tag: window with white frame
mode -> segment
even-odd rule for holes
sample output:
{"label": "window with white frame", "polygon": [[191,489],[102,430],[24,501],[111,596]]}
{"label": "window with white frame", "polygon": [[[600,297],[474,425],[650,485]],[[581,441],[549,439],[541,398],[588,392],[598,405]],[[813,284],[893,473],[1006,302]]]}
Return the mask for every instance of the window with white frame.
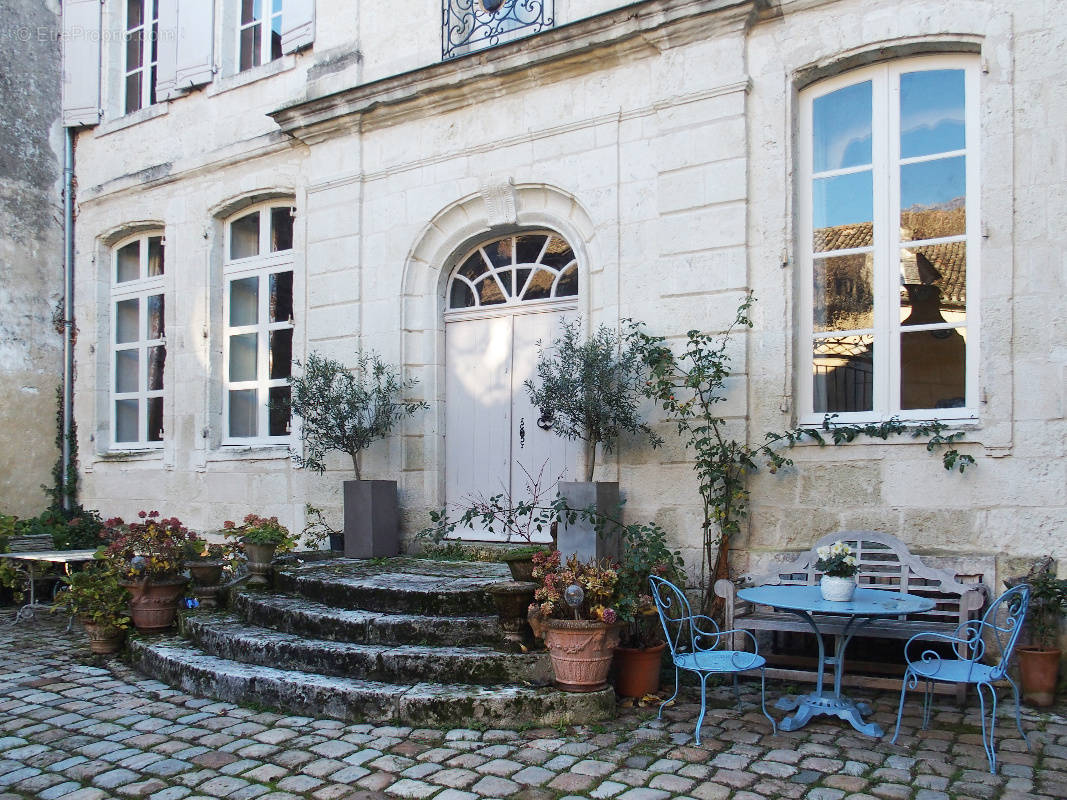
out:
{"label": "window with white frame", "polygon": [[166,359],[164,273],[164,240],[160,232],[139,235],[120,243],[113,249],[111,303],[112,314],[111,425],[113,446],[122,449],[161,447],[164,437],[164,376]]}
{"label": "window with white frame", "polygon": [[224,395],[225,444],[277,444],[288,439],[290,432],[289,398],[294,326],[293,285],[293,206],[289,203],[275,203],[244,211],[226,224],[224,273],[225,277],[224,315],[225,324]]}
{"label": "window with white frame", "polygon": [[965,55],[896,60],[857,70],[806,88],[801,94],[799,224],[801,279],[798,316],[804,352],[798,388],[801,422],[813,423],[832,413],[844,422],[887,418],[897,414],[903,419],[963,419],[977,415],[979,209],[978,204],[977,59]]}
{"label": "window with white frame", "polygon": [[156,92],[158,53],[158,0],[125,0],[124,106],[126,114],[156,103]]}
{"label": "window with white frame", "polygon": [[238,70],[242,71],[277,59],[282,56],[282,10],[283,0],[240,0],[239,5],[238,34]]}

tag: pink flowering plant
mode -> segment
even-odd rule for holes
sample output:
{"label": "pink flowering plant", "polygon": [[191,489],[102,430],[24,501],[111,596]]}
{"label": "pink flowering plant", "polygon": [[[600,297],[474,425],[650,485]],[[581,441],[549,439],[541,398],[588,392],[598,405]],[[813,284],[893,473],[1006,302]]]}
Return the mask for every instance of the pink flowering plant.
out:
{"label": "pink flowering plant", "polygon": [[138,513],[138,522],[127,522],[118,517],[106,520],[102,534],[106,542],[97,555],[108,560],[123,579],[165,579],[178,576],[184,569],[185,554],[188,544],[196,538],[176,517],[161,518],[159,511],[142,511]]}
{"label": "pink flowering plant", "polygon": [[250,513],[244,519],[241,525],[228,520],[223,523],[224,536],[235,541],[239,545],[245,544],[260,545],[275,545],[277,554],[293,550],[297,543],[296,537],[292,536],[287,528],[281,524],[276,516],[263,517]]}
{"label": "pink flowering plant", "polygon": [[[534,564],[533,577],[539,584],[531,611],[543,619],[582,619],[614,624],[620,620],[617,607],[618,595],[618,574],[615,563],[607,560],[580,562],[575,554],[564,562],[558,550],[536,553],[533,557]],[[565,592],[570,585],[578,585],[582,589],[584,596],[583,602],[576,608],[569,606],[565,599]]]}

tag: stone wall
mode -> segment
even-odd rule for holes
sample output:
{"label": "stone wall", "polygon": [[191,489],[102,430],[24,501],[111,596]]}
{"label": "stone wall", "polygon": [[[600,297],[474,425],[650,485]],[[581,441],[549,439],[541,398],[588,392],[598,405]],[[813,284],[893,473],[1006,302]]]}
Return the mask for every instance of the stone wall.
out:
{"label": "stone wall", "polygon": [[[808,358],[795,336],[794,123],[799,88],[810,76],[899,54],[964,49],[981,59],[982,157],[981,416],[961,447],[979,462],[964,475],[945,472],[921,442],[857,443],[841,448],[798,447],[795,469],[752,477],[752,517],[734,552],[738,571],[839,528],[871,527],[899,535],[918,553],[947,557],[993,584],[1030,556],[1064,555],[1064,381],[1067,368],[1061,229],[1064,158],[1057,130],[1064,122],[1049,94],[1064,81],[1063,67],[1049,57],[1067,30],[1049,1],[1010,6],[986,0],[953,3],[828,1],[686,4],[660,0],[609,19],[586,17],[535,41],[508,44],[483,56],[397,75],[370,57],[397,33],[374,22],[375,10],[331,28],[335,4],[321,3],[317,44],[282,73],[239,85],[223,82],[170,103],[148,120],[111,120],[80,137],[79,316],[84,331],[106,331],[109,245],[134,223],[165,226],[168,258],[168,439],[160,454],[111,454],[107,442],[108,368],[103,338],[81,336],[77,401],[87,497],[109,515],[157,505],[202,529],[254,510],[300,526],[305,500],[326,508],[337,521],[346,465],[339,457],[323,478],[294,469],[283,448],[221,448],[221,218],[250,197],[287,194],[296,201],[297,356],[313,349],[346,359],[360,345],[377,349],[416,378],[431,408],[366,455],[368,477],[400,477],[405,535],[412,535],[443,500],[443,289],[449,262],[472,238],[516,224],[554,227],[568,235],[585,266],[582,311],[593,325],[638,317],[655,333],[681,338],[688,329],[719,330],[727,324],[747,288],[756,291],[755,328],[732,343],[734,371],[723,412],[735,434],[753,441],[794,424],[796,380]],[[661,451],[625,447],[597,476],[622,481],[630,518],[664,523],[692,566],[699,564],[700,508],[689,458],[668,421],[652,417],[668,441]],[[502,222],[488,212],[487,185],[512,193],[517,216]],[[352,56],[356,35],[368,71],[361,79]]]}
{"label": "stone wall", "polygon": [[63,283],[62,182],[63,131],[59,125],[60,103],[60,61],[57,35],[59,3],[36,0],[15,0],[5,4],[0,40],[0,194],[0,372],[0,428],[5,432],[4,445],[0,450],[0,512],[25,516],[39,513],[48,501],[40,485],[52,485],[51,470],[56,461],[56,392],[62,381],[62,340],[53,318],[61,300]]}

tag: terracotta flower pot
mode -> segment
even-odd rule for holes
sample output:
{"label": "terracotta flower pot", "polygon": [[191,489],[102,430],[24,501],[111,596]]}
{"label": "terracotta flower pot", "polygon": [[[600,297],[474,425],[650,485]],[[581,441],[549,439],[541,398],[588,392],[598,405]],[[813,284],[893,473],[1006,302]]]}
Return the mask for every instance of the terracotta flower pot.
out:
{"label": "terracotta flower pot", "polygon": [[657,691],[659,687],[662,656],[666,643],[647,648],[627,648],[619,647],[615,649],[615,687],[618,694],[624,697],[640,698]]}
{"label": "terracotta flower pot", "polygon": [[130,615],[134,626],[140,633],[154,633],[166,631],[173,625],[176,616],[179,600],[183,594],[187,581],[185,577],[178,577],[127,582],[122,584],[130,593]]}
{"label": "terracotta flower pot", "polygon": [[580,692],[596,691],[605,688],[614,650],[620,639],[620,625],[609,625],[598,621],[549,619],[542,623],[545,644],[550,653],[556,686],[567,691]]}
{"label": "terracotta flower pot", "polygon": [[1061,651],[1057,649],[1047,650],[1035,647],[1017,647],[1020,674],[1022,698],[1029,706],[1048,707],[1054,704],[1061,656]]}
{"label": "terracotta flower pot", "polygon": [[117,627],[100,625],[88,622],[82,622],[88,636],[91,652],[98,654],[112,654],[117,652],[121,649],[125,635],[125,631]]}

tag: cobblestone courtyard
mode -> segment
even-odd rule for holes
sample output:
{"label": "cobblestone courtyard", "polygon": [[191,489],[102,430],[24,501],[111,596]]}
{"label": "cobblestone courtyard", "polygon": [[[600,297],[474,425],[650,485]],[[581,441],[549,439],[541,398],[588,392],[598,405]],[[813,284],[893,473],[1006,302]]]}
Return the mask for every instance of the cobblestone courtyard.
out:
{"label": "cobblestone courtyard", "polygon": [[[523,730],[415,729],[288,716],[190,696],[136,674],[118,660],[94,661],[79,630],[67,634],[61,621],[47,618],[11,627],[9,611],[0,619],[0,800],[19,798],[82,800],[131,797],[171,800],[259,798],[263,800],[393,798],[552,800],[571,797],[625,800],[752,798],[935,800],[974,798],[1067,798],[1067,717],[1023,711],[1034,752],[1028,753],[1009,716],[999,718],[1001,774],[989,776],[974,708],[962,714],[941,700],[929,732],[917,733],[920,701],[912,700],[898,745],[863,737],[837,721],[814,722],[799,732],[771,735],[749,688],[742,716],[731,707],[732,691],[716,690],[699,748],[691,743],[698,705],[684,703],[668,710],[662,723],[647,709],[623,710],[617,720],[598,726]],[[896,696],[873,693],[874,719],[890,729],[895,718]],[[771,700],[786,687],[772,682],[768,687]]]}

